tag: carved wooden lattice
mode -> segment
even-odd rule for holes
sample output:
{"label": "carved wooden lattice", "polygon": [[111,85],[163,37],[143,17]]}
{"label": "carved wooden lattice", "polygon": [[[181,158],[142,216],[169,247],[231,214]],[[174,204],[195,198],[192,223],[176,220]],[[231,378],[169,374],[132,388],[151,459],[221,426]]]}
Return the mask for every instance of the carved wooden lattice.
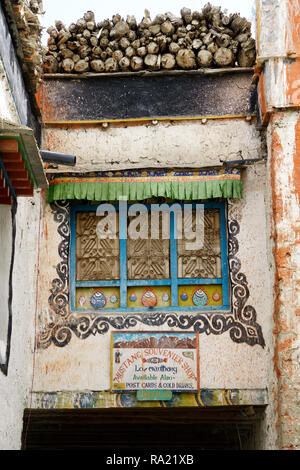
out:
{"label": "carved wooden lattice", "polygon": [[[178,240],[178,278],[222,278],[221,263],[221,246],[220,223],[220,213],[218,209],[205,209],[204,214],[204,234],[203,247],[198,250],[193,250],[187,249],[187,244],[191,242],[191,240],[181,239]],[[196,225],[196,213],[193,209],[192,214],[192,223],[193,231],[195,231]]]}
{"label": "carved wooden lattice", "polygon": [[[127,261],[128,279],[132,280],[147,279],[166,279],[170,278],[170,239],[162,239],[161,221],[161,217],[158,221],[159,225],[158,229],[159,239],[151,239],[151,222],[152,224],[152,231],[154,222],[149,214],[144,220],[145,225],[141,227],[141,231],[148,234],[148,239],[139,239],[135,240],[128,237],[127,242]],[[131,220],[131,217],[128,218],[128,224]]]}
{"label": "carved wooden lattice", "polygon": [[[120,249],[118,232],[115,238],[100,239],[97,235],[97,225],[100,221],[101,217],[96,216],[95,212],[78,212],[76,226],[76,281],[108,280],[120,280]],[[187,249],[187,245],[190,241],[183,238],[178,240],[178,278],[222,278],[221,263],[220,212],[216,209],[206,209],[204,213],[204,243],[202,248],[197,250]],[[158,230],[159,238],[155,239],[151,238],[151,224],[153,220],[150,215],[144,219],[145,225],[140,227],[141,231],[145,230],[148,235],[148,239],[133,239],[129,236],[127,240],[127,278],[131,280],[152,279],[170,279],[170,240],[162,238],[162,221],[160,217]],[[192,221],[193,231],[196,227],[196,218],[195,211],[192,211]],[[128,224],[133,219],[128,216]],[[119,225],[117,212],[117,231]]]}
{"label": "carved wooden lattice", "polygon": [[76,231],[76,281],[111,280],[120,279],[120,256],[119,237],[117,232],[115,239],[100,239],[97,235],[97,226],[102,217],[96,216],[95,212],[77,212]]}

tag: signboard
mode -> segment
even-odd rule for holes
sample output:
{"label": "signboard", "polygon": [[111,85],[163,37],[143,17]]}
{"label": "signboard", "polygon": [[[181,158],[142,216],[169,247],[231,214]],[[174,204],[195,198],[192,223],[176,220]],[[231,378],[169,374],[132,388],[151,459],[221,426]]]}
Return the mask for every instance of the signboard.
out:
{"label": "signboard", "polygon": [[137,393],[137,400],[140,401],[167,401],[172,399],[172,391],[168,390],[138,390]]}
{"label": "signboard", "polygon": [[113,332],[111,339],[111,391],[161,390],[192,392],[199,390],[199,336],[197,332],[172,332]]}

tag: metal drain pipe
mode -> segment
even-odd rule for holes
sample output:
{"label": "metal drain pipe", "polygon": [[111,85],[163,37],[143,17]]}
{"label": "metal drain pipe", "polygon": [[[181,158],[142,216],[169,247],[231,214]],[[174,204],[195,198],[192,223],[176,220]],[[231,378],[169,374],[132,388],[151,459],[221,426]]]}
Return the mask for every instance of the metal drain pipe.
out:
{"label": "metal drain pipe", "polygon": [[40,153],[42,158],[44,162],[57,164],[60,165],[75,166],[76,164],[76,156],[47,151],[41,150],[40,149]]}

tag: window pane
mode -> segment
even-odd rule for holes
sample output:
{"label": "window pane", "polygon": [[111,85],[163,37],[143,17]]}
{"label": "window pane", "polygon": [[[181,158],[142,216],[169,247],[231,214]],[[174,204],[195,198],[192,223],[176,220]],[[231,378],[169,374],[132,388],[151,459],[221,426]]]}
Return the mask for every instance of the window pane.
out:
{"label": "window pane", "polygon": [[[149,212],[148,215],[142,219],[142,227],[140,227],[141,233],[148,234],[148,239],[133,239],[128,236],[127,241],[127,259],[128,279],[132,280],[149,279],[170,279],[170,239],[162,239],[162,232],[161,228],[162,222],[162,217],[159,218],[159,231],[157,231],[159,239],[151,239],[151,215]],[[134,218],[129,216],[128,219],[128,225],[132,222]]]}
{"label": "window pane", "polygon": [[95,212],[78,212],[76,223],[76,281],[111,280],[115,280],[120,278],[120,254],[118,228],[118,213],[116,213],[116,221],[117,235],[115,239],[100,239],[97,235],[96,231],[98,223],[106,216],[101,217],[97,216]]}
{"label": "window pane", "polygon": [[[221,267],[221,247],[220,224],[220,211],[217,209],[205,209],[204,214],[204,240],[203,247],[199,250],[191,250],[187,249],[187,243],[191,243],[191,240],[179,239],[178,242],[178,278],[221,278],[222,274]],[[194,209],[192,212],[192,223],[193,231],[195,231],[196,225],[196,213]]]}

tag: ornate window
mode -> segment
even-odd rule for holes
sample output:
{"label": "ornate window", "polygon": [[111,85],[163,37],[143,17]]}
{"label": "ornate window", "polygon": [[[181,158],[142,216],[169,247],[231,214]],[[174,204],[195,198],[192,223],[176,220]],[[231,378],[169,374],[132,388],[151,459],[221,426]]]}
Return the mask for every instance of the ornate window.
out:
{"label": "ornate window", "polygon": [[[71,206],[71,248],[70,253],[71,307],[73,311],[98,311],[102,310],[114,312],[155,311],[170,311],[229,310],[229,299],[227,249],[227,235],[225,215],[225,202],[203,202],[203,234],[201,246],[191,246],[189,234],[182,229],[182,236],[178,238],[178,216],[169,203],[166,220],[161,213],[157,217],[149,210],[137,219],[136,205],[129,205],[125,216],[116,204],[111,225],[106,223],[106,238],[99,236],[99,224],[105,226],[107,214],[103,212],[99,215],[96,204]],[[190,209],[184,222],[189,222],[193,233],[197,228],[197,203],[189,204]],[[139,236],[130,236],[130,230],[138,225]]]}

